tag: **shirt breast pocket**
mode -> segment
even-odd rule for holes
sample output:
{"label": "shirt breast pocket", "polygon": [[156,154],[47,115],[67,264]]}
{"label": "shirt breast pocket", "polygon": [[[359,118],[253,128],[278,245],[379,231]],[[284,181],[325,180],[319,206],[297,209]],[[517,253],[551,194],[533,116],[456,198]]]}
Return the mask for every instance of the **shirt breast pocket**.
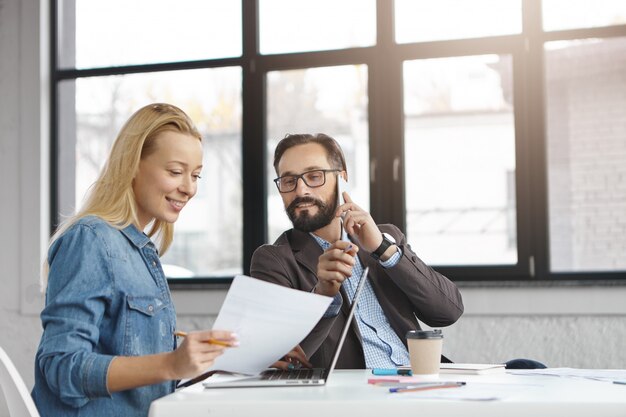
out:
{"label": "shirt breast pocket", "polygon": [[135,356],[158,353],[168,350],[169,346],[164,343],[165,340],[173,340],[173,336],[169,318],[167,305],[161,298],[154,296],[127,296],[126,303],[127,311],[126,318],[125,341],[124,345],[125,355]]}

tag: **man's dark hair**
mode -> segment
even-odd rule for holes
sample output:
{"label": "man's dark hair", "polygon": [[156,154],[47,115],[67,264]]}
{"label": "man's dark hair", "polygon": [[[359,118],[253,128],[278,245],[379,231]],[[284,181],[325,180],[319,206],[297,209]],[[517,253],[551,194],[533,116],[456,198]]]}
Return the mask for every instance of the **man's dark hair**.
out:
{"label": "man's dark hair", "polygon": [[342,151],[337,141],[329,136],[322,133],[318,133],[314,135],[310,134],[287,134],[278,144],[275,150],[273,166],[278,175],[278,164],[285,151],[294,146],[310,143],[316,143],[322,145],[326,151],[327,158],[332,168],[347,171],[345,159]]}

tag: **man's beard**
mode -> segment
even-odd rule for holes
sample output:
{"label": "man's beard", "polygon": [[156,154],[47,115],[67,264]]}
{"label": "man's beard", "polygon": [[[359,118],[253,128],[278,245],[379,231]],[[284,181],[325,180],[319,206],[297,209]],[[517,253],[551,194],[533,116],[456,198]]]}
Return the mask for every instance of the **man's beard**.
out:
{"label": "man's beard", "polygon": [[[328,204],[312,197],[298,197],[292,201],[286,209],[286,211],[295,229],[308,233],[313,232],[330,224],[335,217],[335,213],[337,208],[336,192],[331,204]],[[311,216],[308,209],[301,210],[299,216],[296,213],[296,206],[303,203],[311,203],[318,207],[318,214]]]}

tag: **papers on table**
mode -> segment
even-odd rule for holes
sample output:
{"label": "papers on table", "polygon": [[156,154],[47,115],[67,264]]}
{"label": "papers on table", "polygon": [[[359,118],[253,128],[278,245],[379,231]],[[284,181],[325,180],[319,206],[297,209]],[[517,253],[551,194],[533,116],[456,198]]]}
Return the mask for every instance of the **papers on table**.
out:
{"label": "papers on table", "polygon": [[[455,400],[464,401],[482,401],[507,400],[522,395],[526,396],[531,391],[543,392],[545,385],[535,378],[532,383],[479,382],[475,379],[468,380],[465,385],[453,388],[421,390],[398,393],[390,393],[388,398],[399,399],[405,398],[412,399]],[[610,382],[621,381],[626,381],[626,370],[610,369],[584,369],[562,368],[548,368],[546,369],[518,370],[506,370],[507,374],[517,375],[548,376],[564,378],[585,379]],[[390,377],[377,377],[376,380],[370,379],[368,383],[377,385],[384,389],[391,387],[404,387],[411,386],[411,383],[420,384],[426,384],[426,382],[419,382],[417,377],[388,376]],[[439,380],[444,382],[444,375],[441,375]],[[450,367],[460,364],[444,364]],[[451,378],[451,375],[445,375],[446,378]]]}
{"label": "papers on table", "polygon": [[382,390],[392,390],[399,388],[416,388],[415,391],[390,392],[389,398],[410,398],[470,401],[492,401],[512,398],[533,389],[543,389],[543,385],[519,383],[486,382],[462,381],[457,377],[452,380],[452,375],[441,375],[437,378],[432,378],[416,376],[401,376],[376,376],[367,380],[368,384],[374,385]]}
{"label": "papers on table", "polygon": [[475,374],[473,375],[483,374],[504,373],[505,369],[505,364],[481,364],[459,363],[440,363],[440,373],[443,374]]}
{"label": "papers on table", "polygon": [[542,390],[541,386],[529,384],[514,384],[486,383],[468,382],[466,385],[454,388],[438,389],[411,392],[393,393],[388,394],[390,399],[414,399],[418,398],[423,399],[448,400],[469,401],[491,401],[509,399],[523,394],[529,390]]}
{"label": "papers on table", "polygon": [[[504,373],[505,369],[505,364],[486,364],[464,363],[440,363],[440,374],[458,374],[477,375],[499,373]],[[404,370],[410,370],[411,366],[401,366],[397,369]]]}
{"label": "papers on table", "polygon": [[252,375],[258,374],[299,344],[310,332],[320,319],[332,301],[333,298],[279,286],[239,274],[234,279],[212,329],[232,331],[238,335],[240,344],[237,348],[227,348],[224,354],[218,357],[210,368],[205,371],[219,370]]}
{"label": "papers on table", "polygon": [[612,382],[618,380],[626,380],[626,370],[620,369],[587,369],[565,368],[548,368],[544,369],[520,370],[507,370],[507,373],[518,375],[541,375],[572,378],[581,378],[602,381]]}

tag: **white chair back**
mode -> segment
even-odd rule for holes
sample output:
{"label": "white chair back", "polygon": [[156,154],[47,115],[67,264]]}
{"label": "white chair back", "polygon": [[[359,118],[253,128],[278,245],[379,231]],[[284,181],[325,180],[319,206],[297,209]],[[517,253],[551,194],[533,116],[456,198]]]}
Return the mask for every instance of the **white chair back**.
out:
{"label": "white chair back", "polygon": [[23,380],[12,362],[4,350],[0,346],[0,385],[4,394],[8,408],[10,417],[40,417],[33,400]]}

